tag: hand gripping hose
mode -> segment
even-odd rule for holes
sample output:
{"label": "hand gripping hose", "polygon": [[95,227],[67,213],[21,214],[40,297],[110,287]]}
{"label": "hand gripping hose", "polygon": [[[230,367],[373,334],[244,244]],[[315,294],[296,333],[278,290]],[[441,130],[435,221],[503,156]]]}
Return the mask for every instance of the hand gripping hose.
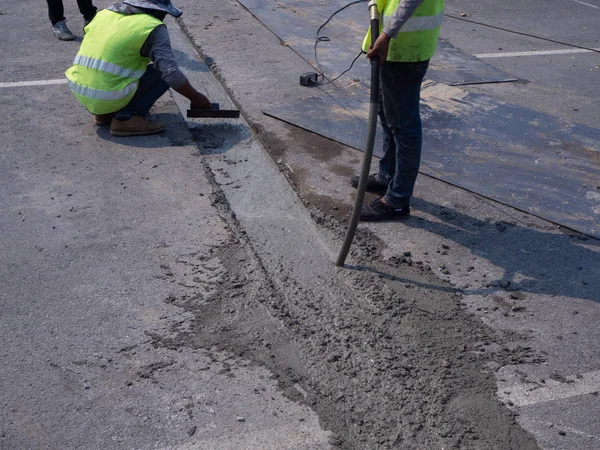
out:
{"label": "hand gripping hose", "polygon": [[[349,223],[344,242],[340,251],[336,262],[336,266],[343,267],[355,234],[365,194],[367,181],[370,169],[377,128],[377,117],[379,97],[380,79],[379,73],[380,69],[380,62],[378,57],[371,58],[371,72],[370,103],[366,143],[355,203]],[[379,14],[376,0],[370,0],[368,6],[370,17],[371,39],[371,44],[373,46],[379,35]]]}

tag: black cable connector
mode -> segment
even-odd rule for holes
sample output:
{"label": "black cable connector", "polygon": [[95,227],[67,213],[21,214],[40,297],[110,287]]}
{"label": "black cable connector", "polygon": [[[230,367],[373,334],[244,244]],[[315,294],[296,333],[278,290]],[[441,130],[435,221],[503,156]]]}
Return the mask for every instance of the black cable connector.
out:
{"label": "black cable connector", "polygon": [[301,75],[300,76],[300,85],[305,86],[313,86],[318,84],[318,76],[320,75],[315,72],[308,72]]}

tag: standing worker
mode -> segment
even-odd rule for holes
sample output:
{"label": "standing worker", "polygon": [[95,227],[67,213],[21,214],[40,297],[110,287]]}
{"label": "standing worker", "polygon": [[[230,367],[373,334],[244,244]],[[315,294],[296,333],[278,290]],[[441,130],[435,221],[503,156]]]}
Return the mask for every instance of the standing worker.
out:
{"label": "standing worker", "polygon": [[[422,81],[428,68],[430,59],[435,52],[443,16],[444,0],[377,0],[379,10],[382,14],[383,29],[373,46],[369,48],[370,30],[363,44],[368,58],[379,57],[382,100],[378,111],[384,135],[384,157],[380,160],[378,173],[369,175],[367,182],[367,191],[382,195],[369,204],[363,204],[360,216],[361,221],[374,221],[391,220],[410,216],[410,202],[420,165],[422,142],[422,130],[420,114],[420,93]],[[352,176],[351,185],[358,188],[359,176]]]}
{"label": "standing worker", "polygon": [[85,36],[73,65],[66,73],[71,89],[76,97],[94,116],[94,123],[99,126],[110,125],[110,134],[117,136],[146,135],[161,132],[165,128],[164,124],[146,119],[151,107],[170,87],[191,101],[191,107],[197,109],[209,109],[213,106],[206,97],[193,88],[175,61],[167,28],[162,22],[168,13],[178,18],[183,12],[171,4],[171,0],[123,0],[97,13],[95,18],[85,29]]}
{"label": "standing worker", "polygon": [[[70,31],[66,24],[67,20],[64,16],[64,8],[62,0],[47,0],[49,20],[51,21],[53,34],[60,40],[67,41],[75,39],[75,35]],[[97,8],[93,5],[92,0],[77,0],[78,7],[84,19],[84,27],[94,18]]]}

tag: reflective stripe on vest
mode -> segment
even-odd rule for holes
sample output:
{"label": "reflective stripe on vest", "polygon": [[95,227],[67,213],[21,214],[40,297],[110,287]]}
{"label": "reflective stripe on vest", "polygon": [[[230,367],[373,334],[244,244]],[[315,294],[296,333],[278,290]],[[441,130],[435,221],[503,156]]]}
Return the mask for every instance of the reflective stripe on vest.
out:
{"label": "reflective stripe on vest", "polygon": [[141,49],[151,32],[163,22],[154,17],[144,13],[128,15],[107,10],[101,10],[85,28],[86,33],[73,65],[66,73],[72,91],[78,100],[93,114],[105,114],[119,111],[130,102],[138,88],[139,80],[145,73],[147,64],[151,62],[149,58],[141,55]]}
{"label": "reflective stripe on vest", "polygon": [[74,94],[92,99],[109,101],[114,100],[118,100],[129,97],[130,95],[134,94],[137,89],[137,83],[132,83],[126,86],[124,89],[108,91],[95,89],[77,84],[69,80],[69,85]]}
{"label": "reflective stripe on vest", "polygon": [[120,77],[139,79],[145,72],[145,70],[137,70],[128,69],[112,63],[98,59],[78,54],[75,58],[73,64],[92,69],[104,71]]}
{"label": "reflective stripe on vest", "polygon": [[403,25],[399,31],[401,33],[412,32],[417,31],[432,30],[437,28],[441,26],[443,19],[443,12],[441,12],[434,16],[410,17],[407,22]]}
{"label": "reflective stripe on vest", "polygon": [[[435,52],[441,24],[443,19],[444,0],[425,0],[414,13],[403,25],[400,29],[397,36],[390,41],[387,60],[393,62],[418,62],[430,59]],[[377,0],[379,12],[383,12],[380,24],[380,33],[384,28],[385,23],[397,10],[401,0]],[[371,42],[370,27],[363,41],[363,51],[367,52]]]}

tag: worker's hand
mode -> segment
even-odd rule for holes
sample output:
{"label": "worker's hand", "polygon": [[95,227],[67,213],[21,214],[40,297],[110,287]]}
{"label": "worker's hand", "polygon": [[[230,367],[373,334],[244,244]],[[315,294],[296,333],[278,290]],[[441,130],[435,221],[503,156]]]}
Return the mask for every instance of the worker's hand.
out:
{"label": "worker's hand", "polygon": [[177,92],[186,97],[190,100],[192,109],[211,109],[212,105],[206,96],[202,94],[192,87],[190,83],[186,80],[184,84],[180,88],[176,89]]}
{"label": "worker's hand", "polygon": [[370,46],[366,56],[371,59],[378,56],[379,58],[380,65],[383,65],[387,59],[388,52],[391,39],[387,34],[382,32],[379,36],[374,45]]}
{"label": "worker's hand", "polygon": [[212,104],[206,96],[198,92],[196,96],[191,100],[191,108],[194,109],[212,109]]}

